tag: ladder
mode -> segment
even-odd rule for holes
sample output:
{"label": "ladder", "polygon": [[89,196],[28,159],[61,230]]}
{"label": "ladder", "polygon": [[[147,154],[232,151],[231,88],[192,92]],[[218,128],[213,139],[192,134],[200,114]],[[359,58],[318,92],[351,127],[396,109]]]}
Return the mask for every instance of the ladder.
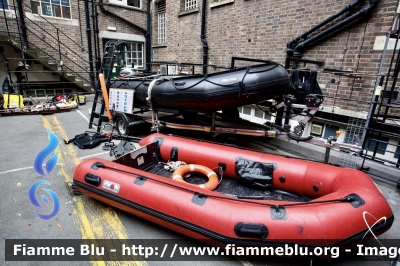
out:
{"label": "ladder", "polygon": [[[103,73],[106,78],[105,82],[108,93],[109,92],[110,82],[112,78],[112,72],[117,55],[130,52],[130,44],[123,40],[111,40],[106,43],[104,50],[99,73]],[[106,108],[104,99],[99,100],[100,93],[102,93],[100,82],[99,80],[95,87],[95,93],[92,107],[89,122],[89,129],[93,128],[93,125],[96,126],[96,132],[100,132],[103,121],[107,122],[109,118],[105,113],[105,108]],[[93,122],[96,117],[98,118],[97,124]],[[101,104],[100,109],[97,108],[97,104]]]}
{"label": "ladder", "polygon": [[[400,105],[397,100],[399,89],[397,85],[398,77],[400,73],[400,50],[397,48],[400,44],[400,23],[396,30],[387,32],[386,42],[383,51],[375,85],[375,93],[372,98],[370,108],[366,122],[365,129],[362,138],[364,150],[364,159],[361,165],[364,165],[366,157],[369,158],[391,164],[398,168],[400,167],[400,141],[396,144],[390,143],[380,138],[383,136],[391,136],[400,139]],[[394,48],[390,56],[390,63],[385,63],[386,56],[390,40],[394,41]],[[382,158],[378,158],[379,151],[386,153],[391,153],[395,159],[390,160]],[[384,149],[378,146],[388,146]],[[399,15],[396,20],[400,20]],[[366,137],[370,137],[368,142]],[[400,178],[398,183],[400,186]],[[369,150],[370,147],[373,151]]]}

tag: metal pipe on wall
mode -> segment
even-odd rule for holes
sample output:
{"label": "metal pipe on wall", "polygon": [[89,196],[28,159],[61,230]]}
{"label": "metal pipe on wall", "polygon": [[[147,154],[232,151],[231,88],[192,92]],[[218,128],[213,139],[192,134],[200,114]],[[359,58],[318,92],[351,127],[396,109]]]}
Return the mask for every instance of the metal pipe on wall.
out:
{"label": "metal pipe on wall", "polygon": [[203,74],[207,74],[208,55],[208,49],[209,49],[207,41],[205,35],[205,26],[206,20],[205,22],[206,16],[206,0],[203,0],[202,3],[202,9],[201,28],[201,34],[200,38],[203,44]]}
{"label": "metal pipe on wall", "polygon": [[346,26],[352,22],[372,12],[381,0],[369,0],[370,4],[369,6],[364,8],[351,16],[339,22],[327,29],[297,45],[293,50],[293,56],[296,57],[301,57],[302,55],[302,50],[306,48],[310,45],[324,38],[330,34]]}
{"label": "metal pipe on wall", "polygon": [[23,10],[22,4],[22,0],[18,0],[17,3],[18,6],[19,20],[21,24],[20,27],[22,31],[22,35],[24,42],[25,46],[26,44],[26,49],[29,49],[29,45],[27,36],[26,27]]}
{"label": "metal pipe on wall", "polygon": [[146,55],[147,71],[150,72],[152,71],[152,64],[149,63],[152,61],[152,56],[151,58],[152,52],[151,54],[152,46],[152,16],[150,11],[151,9],[150,8],[151,0],[148,0],[147,3],[147,24],[146,43]]}
{"label": "metal pipe on wall", "polygon": [[353,10],[357,6],[363,2],[363,0],[356,0],[356,1],[347,5],[347,6],[337,13],[333,15],[321,22],[302,34],[294,38],[290,41],[287,44],[287,48],[286,52],[288,55],[285,66],[285,68],[289,68],[290,61],[291,60],[287,59],[293,55],[293,46],[299,42],[301,40],[305,40],[308,36],[310,34],[314,32],[320,28],[325,25],[344,14]]}
{"label": "metal pipe on wall", "polygon": [[93,65],[92,45],[91,36],[91,30],[89,14],[89,0],[86,0],[84,1],[85,5],[85,9],[86,29],[87,34],[88,50],[89,59],[90,79],[92,88],[95,88],[94,68]]}
{"label": "metal pipe on wall", "polygon": [[97,78],[100,73],[101,68],[100,49],[99,30],[98,23],[98,19],[97,6],[95,1],[92,1],[92,21],[94,32],[93,36],[94,42],[95,62],[95,68]]}
{"label": "metal pipe on wall", "polygon": [[[82,51],[84,49],[83,46],[84,48],[83,41],[83,35],[81,25],[81,23],[80,23],[79,23],[80,39],[81,43],[81,47]],[[80,1],[77,2],[78,10],[78,18],[79,22],[82,22],[81,21],[81,12],[80,5]]]}

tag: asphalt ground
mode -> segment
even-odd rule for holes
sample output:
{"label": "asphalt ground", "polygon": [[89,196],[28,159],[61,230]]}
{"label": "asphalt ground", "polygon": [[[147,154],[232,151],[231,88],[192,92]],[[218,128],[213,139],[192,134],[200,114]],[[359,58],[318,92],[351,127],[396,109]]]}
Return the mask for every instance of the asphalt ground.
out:
{"label": "asphalt ground", "polygon": [[[3,240],[10,239],[85,239],[184,239],[188,245],[198,246],[198,242],[152,223],[94,200],[86,196],[72,196],[67,188],[72,179],[72,168],[86,158],[97,157],[112,160],[108,152],[103,150],[101,145],[95,148],[83,150],[72,144],[65,145],[62,139],[69,139],[88,130],[88,109],[92,105],[88,104],[69,112],[43,116],[39,115],[4,116],[0,117],[0,178],[1,182],[0,191],[0,234]],[[273,257],[266,257],[261,260],[250,257],[233,256],[220,256],[216,260],[208,261],[146,261],[134,257],[132,261],[123,261],[105,262],[101,261],[69,262],[52,261],[44,262],[27,261],[23,262],[5,261],[5,241],[0,241],[0,265],[68,265],[210,265],[242,265],[246,266],[287,265],[390,265],[390,262],[368,261],[340,261],[333,259],[321,261],[295,261]],[[60,212],[50,220],[42,220],[34,213],[50,213],[55,208],[50,204],[45,204],[43,197],[41,201],[43,209],[33,206],[28,196],[31,185],[40,180],[48,181],[47,187],[57,194],[60,204]],[[56,151],[59,156],[57,165],[48,175],[42,176],[35,171],[33,164],[36,156],[49,142],[48,131],[53,132],[59,141]],[[399,191],[389,184],[377,181],[378,186],[386,197],[393,210],[396,218],[400,216],[400,200]],[[400,233],[400,223],[397,219],[389,231],[378,237],[382,239],[399,239]],[[276,149],[275,153],[289,155]]]}

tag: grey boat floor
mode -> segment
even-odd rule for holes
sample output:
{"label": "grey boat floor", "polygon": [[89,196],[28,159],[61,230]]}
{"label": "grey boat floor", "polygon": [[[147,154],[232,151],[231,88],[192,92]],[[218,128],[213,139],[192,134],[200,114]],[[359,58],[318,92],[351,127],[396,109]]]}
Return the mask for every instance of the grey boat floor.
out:
{"label": "grey boat floor", "polygon": [[[270,188],[263,190],[245,186],[241,184],[234,179],[227,177],[223,177],[215,191],[219,193],[235,196],[239,198],[248,199],[273,200],[289,201],[300,202],[307,202],[311,200],[311,198],[276,189]],[[159,163],[157,164],[152,164],[142,170],[144,170],[151,173],[168,178],[171,178],[172,172],[164,169],[164,163]],[[185,178],[188,183],[197,184],[203,184],[207,181],[207,177],[197,173],[191,173],[189,177]]]}

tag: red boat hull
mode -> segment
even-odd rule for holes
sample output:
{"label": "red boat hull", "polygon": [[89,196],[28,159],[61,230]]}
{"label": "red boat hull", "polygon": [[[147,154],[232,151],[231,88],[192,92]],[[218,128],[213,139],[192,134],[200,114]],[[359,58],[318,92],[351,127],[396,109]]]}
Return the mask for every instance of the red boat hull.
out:
{"label": "red boat hull", "polygon": [[[240,199],[173,180],[148,172],[117,163],[95,158],[84,161],[74,169],[74,182],[84,194],[150,221],[197,239],[210,239],[220,243],[234,243],[242,245],[273,246],[289,243],[317,246],[333,246],[348,247],[368,238],[369,227],[382,217],[386,217],[386,223],[379,223],[371,229],[376,236],[389,229],[394,219],[393,214],[385,198],[368,175],[358,170],[333,166],[299,159],[289,158],[200,141],[158,134],[154,134],[139,142],[143,146],[158,141],[157,152],[164,162],[170,160],[171,155],[181,161],[193,164],[199,164],[214,169],[220,164],[226,165],[225,178],[236,178],[237,172],[236,165],[238,157],[258,162],[273,163],[275,167],[272,176],[272,187],[313,198],[310,202],[301,203],[288,201]],[[144,155],[137,151],[131,158],[142,164]],[[274,214],[274,210],[279,209],[285,212]],[[94,178],[88,180],[87,175]]]}

